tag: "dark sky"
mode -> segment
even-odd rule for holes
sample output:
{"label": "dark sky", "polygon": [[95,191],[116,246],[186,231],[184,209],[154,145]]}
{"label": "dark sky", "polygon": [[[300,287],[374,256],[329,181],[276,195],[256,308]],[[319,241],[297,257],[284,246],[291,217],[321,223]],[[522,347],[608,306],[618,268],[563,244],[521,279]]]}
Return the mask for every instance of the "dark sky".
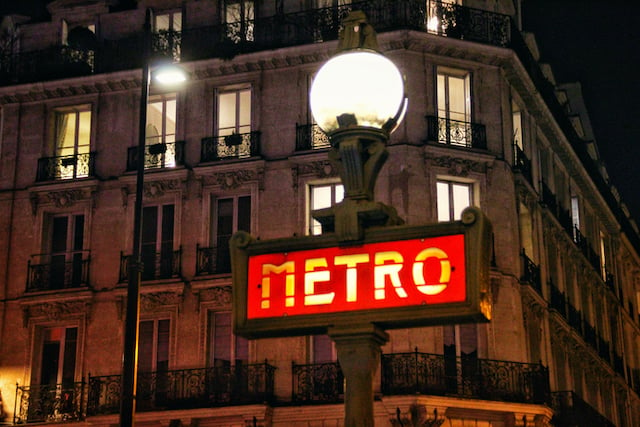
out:
{"label": "dark sky", "polygon": [[[581,82],[599,150],[613,183],[619,190],[636,219],[640,224],[640,169],[638,165],[640,157],[640,67],[640,0],[523,0],[523,23],[525,30],[534,32],[540,49],[542,61],[551,64],[558,83]],[[49,16],[43,6],[47,0],[0,0],[0,14],[11,11],[27,14],[35,11],[36,18],[43,19]]]}
{"label": "dark sky", "polygon": [[541,53],[541,61],[551,64],[557,83],[579,81],[582,87],[599,151],[613,183],[617,187],[636,220],[640,223],[640,165],[640,47],[640,0],[523,0],[523,25],[525,29],[534,33]]}

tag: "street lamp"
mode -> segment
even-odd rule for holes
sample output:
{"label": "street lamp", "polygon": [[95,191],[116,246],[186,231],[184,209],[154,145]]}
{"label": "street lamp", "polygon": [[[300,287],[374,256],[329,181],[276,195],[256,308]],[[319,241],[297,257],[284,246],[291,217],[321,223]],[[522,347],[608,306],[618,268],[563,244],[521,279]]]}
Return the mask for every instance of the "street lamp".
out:
{"label": "street lamp", "polygon": [[133,242],[132,255],[129,261],[129,277],[127,289],[127,298],[124,334],[123,366],[121,388],[120,427],[128,427],[134,425],[137,371],[139,323],[139,302],[142,267],[141,254],[142,232],[143,194],[144,181],[147,108],[151,78],[163,84],[173,84],[184,82],[187,78],[186,72],[174,64],[165,64],[152,72],[151,20],[152,10],[146,9],[144,31],[143,61],[139,115],[139,128],[137,152],[136,179],[136,190],[134,210]]}
{"label": "street lamp", "polygon": [[[363,241],[366,227],[403,224],[393,207],[374,201],[374,190],[376,178],[388,156],[386,145],[390,134],[402,120],[407,104],[402,74],[392,62],[377,51],[377,42],[373,28],[367,24],[363,11],[353,11],[343,22],[343,30],[340,36],[339,52],[322,66],[315,77],[310,92],[310,105],[315,121],[327,135],[332,147],[329,153],[329,159],[339,172],[345,189],[345,199],[332,207],[312,212],[313,217],[322,224],[323,232],[334,231],[339,242],[345,244]],[[373,427],[373,379],[380,360],[381,346],[389,340],[388,334],[373,323],[338,324],[328,329],[328,334],[335,343],[339,362],[346,379],[344,427]]]}
{"label": "street lamp", "polygon": [[323,225],[323,231],[335,231],[340,241],[355,241],[363,238],[365,228],[374,225],[397,225],[403,222],[392,207],[373,201],[373,192],[377,176],[388,155],[386,144],[390,134],[402,119],[407,105],[403,76],[393,62],[377,51],[377,43],[373,29],[366,21],[365,13],[354,10],[343,22],[344,29],[340,38],[339,53],[326,62],[316,74],[310,92],[310,107],[316,123],[327,134],[332,147],[328,157],[338,170],[345,188],[345,199],[331,208],[314,211],[313,216]]}

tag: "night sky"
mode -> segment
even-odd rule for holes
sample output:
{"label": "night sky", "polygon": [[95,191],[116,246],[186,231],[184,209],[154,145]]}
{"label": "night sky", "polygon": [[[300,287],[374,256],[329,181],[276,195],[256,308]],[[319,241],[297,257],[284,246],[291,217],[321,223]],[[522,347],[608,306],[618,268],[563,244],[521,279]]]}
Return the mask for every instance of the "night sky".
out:
{"label": "night sky", "polygon": [[[541,61],[551,64],[557,83],[580,82],[591,119],[598,147],[613,183],[617,187],[636,220],[640,223],[640,169],[638,165],[640,157],[640,56],[640,0],[523,0],[523,23],[525,31],[535,32],[541,54]],[[35,15],[37,19],[46,19],[48,15],[44,6],[47,0],[0,0],[0,15],[9,11]]]}

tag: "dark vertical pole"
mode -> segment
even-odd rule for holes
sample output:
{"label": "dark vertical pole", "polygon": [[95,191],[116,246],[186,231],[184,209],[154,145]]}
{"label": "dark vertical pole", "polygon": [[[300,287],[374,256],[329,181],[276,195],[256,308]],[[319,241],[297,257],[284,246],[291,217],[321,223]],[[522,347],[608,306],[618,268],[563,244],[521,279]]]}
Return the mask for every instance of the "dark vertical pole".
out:
{"label": "dark vertical pole", "polygon": [[121,389],[120,427],[129,427],[134,425],[134,417],[136,406],[136,391],[139,323],[139,293],[142,269],[141,254],[142,226],[143,198],[147,109],[150,75],[151,27],[151,11],[147,9],[145,17],[144,31],[143,62],[139,118],[139,134],[137,152],[137,171],[135,205],[134,209],[133,242],[132,256],[129,262],[129,279],[128,283],[124,337],[123,365]]}

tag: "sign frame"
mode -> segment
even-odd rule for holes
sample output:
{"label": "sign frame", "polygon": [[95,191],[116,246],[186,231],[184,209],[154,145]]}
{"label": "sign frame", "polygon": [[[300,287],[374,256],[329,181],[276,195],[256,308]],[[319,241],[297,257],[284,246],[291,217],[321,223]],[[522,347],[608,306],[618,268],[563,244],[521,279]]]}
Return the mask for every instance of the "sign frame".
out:
{"label": "sign frame", "polygon": [[354,246],[353,241],[348,244],[339,241],[333,232],[321,235],[265,240],[256,240],[248,233],[240,231],[234,234],[230,241],[232,269],[233,326],[235,334],[249,338],[284,337],[326,333],[329,327],[372,323],[384,329],[388,329],[470,322],[485,322],[490,320],[492,302],[489,275],[491,256],[491,224],[481,210],[475,207],[469,207],[462,212],[462,220],[418,226],[392,226],[367,229],[363,240],[355,243],[357,245],[464,234],[466,287],[466,300],[459,302],[403,306],[397,307],[347,311],[249,319],[247,315],[249,257],[256,255],[328,248]]}

